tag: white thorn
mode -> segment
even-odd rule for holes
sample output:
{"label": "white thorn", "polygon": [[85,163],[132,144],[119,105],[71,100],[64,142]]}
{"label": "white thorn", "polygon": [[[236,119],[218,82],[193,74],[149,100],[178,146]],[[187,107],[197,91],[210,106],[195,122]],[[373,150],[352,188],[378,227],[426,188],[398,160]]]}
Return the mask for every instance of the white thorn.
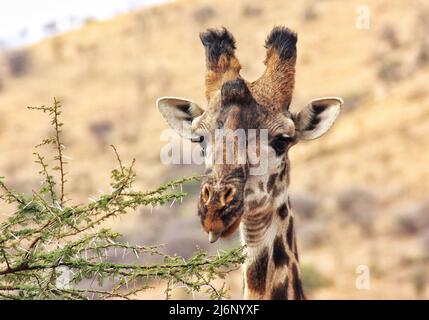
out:
{"label": "white thorn", "polygon": [[170,206],[170,208],[174,205],[176,198],[173,198],[173,200]]}

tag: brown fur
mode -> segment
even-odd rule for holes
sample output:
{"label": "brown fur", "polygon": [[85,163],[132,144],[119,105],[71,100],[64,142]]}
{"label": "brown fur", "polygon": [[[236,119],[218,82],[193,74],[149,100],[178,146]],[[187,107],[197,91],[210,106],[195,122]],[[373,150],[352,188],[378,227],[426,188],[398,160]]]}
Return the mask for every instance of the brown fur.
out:
{"label": "brown fur", "polygon": [[222,55],[219,60],[219,64],[213,68],[214,67],[208,67],[206,74],[206,97],[208,101],[210,101],[214,93],[221,88],[223,83],[227,82],[227,81],[236,79],[240,77],[239,73],[241,69],[241,66],[236,57],[227,57],[224,55]]}
{"label": "brown fur", "polygon": [[235,55],[235,40],[227,29],[210,29],[200,35],[206,54],[206,95],[208,102],[205,112],[193,102],[185,99],[165,97],[158,100],[158,107],[169,124],[184,137],[200,145],[205,150],[206,174],[203,178],[198,207],[198,212],[203,228],[208,234],[210,242],[230,235],[239,227],[248,258],[245,264],[245,299],[304,299],[298,263],[298,256],[293,217],[288,196],[289,176],[290,169],[288,157],[288,150],[299,141],[316,139],[326,132],[339,114],[342,100],[335,97],[315,99],[297,114],[289,112],[294,86],[297,34],[284,27],[275,27],[268,36],[265,45],[267,50],[265,62],[266,68],[259,80],[249,83],[240,76],[241,65]]}
{"label": "brown fur", "polygon": [[[293,219],[288,207],[286,193],[289,182],[289,163],[286,153],[278,170],[270,175],[265,182],[260,181],[254,189],[248,188],[244,189],[248,169],[247,165],[231,164],[213,165],[203,184],[207,186],[217,186],[218,195],[205,204],[204,197],[200,198],[199,213],[204,229],[208,232],[220,233],[224,237],[233,233],[241,223],[241,229],[247,246],[255,248],[265,246],[249,257],[250,261],[246,266],[245,279],[247,293],[245,298],[254,299],[274,299],[303,298],[302,288],[296,259],[297,255],[294,234]],[[239,129],[266,128],[274,137],[279,131],[293,136],[295,129],[288,108],[291,100],[294,83],[296,56],[296,34],[285,28],[274,28],[266,40],[267,54],[265,61],[266,69],[262,76],[253,83],[246,82],[240,75],[241,66],[235,55],[235,40],[226,29],[216,30],[211,29],[200,35],[206,50],[206,95],[209,105],[199,126],[211,135],[215,128],[234,130]],[[223,209],[216,207],[219,203],[223,206],[221,194],[225,183],[232,184],[239,193],[237,197],[244,204],[244,198],[250,198],[262,192],[267,194],[246,202],[246,210],[233,201]],[[268,247],[263,244],[267,232],[272,225],[280,222],[278,232]],[[265,204],[281,196],[286,202],[277,208],[272,204],[264,208]],[[222,148],[220,155],[226,160],[226,148]],[[233,144],[232,148],[237,149],[237,144]],[[260,152],[257,146],[256,153]]]}
{"label": "brown fur", "polygon": [[266,288],[266,276],[269,256],[268,255],[268,248],[264,248],[255,261],[251,264],[247,270],[246,274],[246,278],[249,289],[254,293],[255,298],[259,298],[264,295]]}

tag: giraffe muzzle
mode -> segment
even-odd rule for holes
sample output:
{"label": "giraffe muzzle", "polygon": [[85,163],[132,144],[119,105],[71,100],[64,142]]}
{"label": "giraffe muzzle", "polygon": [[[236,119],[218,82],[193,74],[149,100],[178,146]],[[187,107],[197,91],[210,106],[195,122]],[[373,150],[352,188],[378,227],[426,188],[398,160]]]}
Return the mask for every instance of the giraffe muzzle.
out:
{"label": "giraffe muzzle", "polygon": [[198,211],[203,228],[208,235],[208,239],[210,243],[214,243],[220,238],[224,238],[229,236],[236,230],[240,220],[243,206],[242,199],[242,187],[236,184],[230,183],[221,184],[211,183],[204,183],[202,187]]}
{"label": "giraffe muzzle", "polygon": [[219,187],[214,187],[209,184],[205,184],[202,189],[201,197],[203,201],[206,206],[212,206],[218,208],[216,209],[221,209],[228,205],[228,204],[234,200],[237,190],[235,186],[229,184],[225,186]]}

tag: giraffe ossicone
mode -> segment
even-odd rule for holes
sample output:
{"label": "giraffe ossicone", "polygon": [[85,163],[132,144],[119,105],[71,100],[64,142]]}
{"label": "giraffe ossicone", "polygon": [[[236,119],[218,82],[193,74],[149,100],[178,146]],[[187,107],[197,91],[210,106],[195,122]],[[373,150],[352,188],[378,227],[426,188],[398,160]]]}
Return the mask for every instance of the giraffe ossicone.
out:
{"label": "giraffe ossicone", "polygon": [[[200,35],[206,54],[206,73],[205,82],[207,106],[204,110],[189,99],[167,97],[158,99],[157,104],[161,113],[169,125],[183,137],[201,145],[205,152],[204,157],[207,172],[202,182],[198,208],[198,213],[203,229],[208,234],[210,242],[229,236],[239,229],[243,243],[246,247],[247,259],[244,265],[244,298],[249,299],[305,299],[300,275],[294,219],[290,206],[288,192],[290,167],[287,150],[300,141],[319,138],[331,127],[339,114],[343,101],[336,97],[314,99],[298,113],[289,112],[294,85],[297,35],[286,27],[275,27],[268,36],[265,45],[267,50],[265,62],[266,68],[261,77],[253,82],[246,81],[240,74],[241,66],[235,54],[235,40],[227,29],[210,29]],[[235,133],[244,131],[245,153],[237,152],[242,144]],[[265,159],[266,166],[260,175],[251,171]],[[223,131],[224,139],[213,139],[219,130]],[[248,130],[255,130],[253,138]],[[262,137],[266,131],[266,140]],[[219,158],[224,161],[214,161]]]}

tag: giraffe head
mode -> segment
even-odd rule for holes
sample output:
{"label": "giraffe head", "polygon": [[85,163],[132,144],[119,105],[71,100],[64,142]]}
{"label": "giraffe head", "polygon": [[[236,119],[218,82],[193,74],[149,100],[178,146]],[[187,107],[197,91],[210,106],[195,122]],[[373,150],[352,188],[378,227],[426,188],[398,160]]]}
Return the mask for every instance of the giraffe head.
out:
{"label": "giraffe head", "polygon": [[235,39],[225,28],[219,30],[211,29],[200,35],[206,54],[206,97],[208,102],[205,111],[191,100],[178,98],[166,97],[158,99],[157,103],[159,110],[169,125],[183,137],[200,144],[205,154],[206,174],[202,182],[198,210],[203,228],[209,235],[210,242],[214,242],[220,237],[225,237],[233,233],[239,225],[242,217],[262,209],[278,206],[277,197],[283,196],[288,184],[289,170],[288,149],[301,140],[311,140],[319,137],[329,129],[339,114],[342,100],[334,97],[314,99],[297,114],[289,111],[294,84],[297,35],[285,27],[276,27],[270,33],[265,44],[267,51],[265,62],[266,70],[260,78],[253,82],[248,82],[240,76],[241,65],[235,55]]}

